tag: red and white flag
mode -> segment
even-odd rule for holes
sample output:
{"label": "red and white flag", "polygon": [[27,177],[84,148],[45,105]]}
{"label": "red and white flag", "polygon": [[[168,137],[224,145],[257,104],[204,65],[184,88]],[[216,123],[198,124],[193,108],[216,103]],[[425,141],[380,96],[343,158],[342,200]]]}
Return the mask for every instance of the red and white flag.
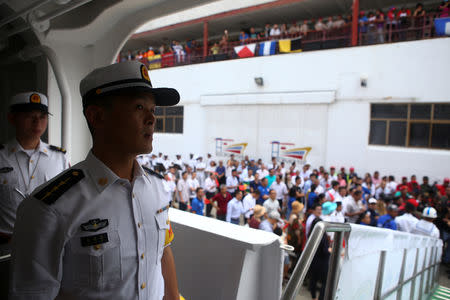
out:
{"label": "red and white flag", "polygon": [[239,46],[234,47],[234,49],[237,55],[242,58],[251,57],[253,57],[255,52],[256,43],[252,43],[254,44],[250,44]]}

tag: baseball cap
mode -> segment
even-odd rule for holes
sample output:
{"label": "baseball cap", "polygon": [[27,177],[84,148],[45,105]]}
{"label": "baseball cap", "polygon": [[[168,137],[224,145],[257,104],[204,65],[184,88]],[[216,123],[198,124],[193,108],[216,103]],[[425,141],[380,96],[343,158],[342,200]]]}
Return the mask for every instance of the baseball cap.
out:
{"label": "baseball cap", "polygon": [[394,204],[390,204],[387,208],[388,211],[398,211],[398,206]]}
{"label": "baseball cap", "polygon": [[450,182],[450,178],[444,178],[444,182]]}
{"label": "baseball cap", "polygon": [[11,112],[27,112],[35,110],[39,110],[48,114],[48,101],[47,97],[43,94],[35,91],[26,92],[17,94],[12,97],[9,104],[9,108]]}
{"label": "baseball cap", "polygon": [[157,106],[172,106],[177,104],[180,99],[179,93],[174,88],[153,88],[148,72],[147,66],[137,61],[128,61],[110,65],[95,69],[83,78],[80,83],[80,92],[82,97],[83,107],[88,106],[92,100],[120,91],[149,92],[154,95]]}
{"label": "baseball cap", "polygon": [[376,204],[377,202],[378,201],[374,198],[370,198],[368,202],[370,203],[368,204]]}

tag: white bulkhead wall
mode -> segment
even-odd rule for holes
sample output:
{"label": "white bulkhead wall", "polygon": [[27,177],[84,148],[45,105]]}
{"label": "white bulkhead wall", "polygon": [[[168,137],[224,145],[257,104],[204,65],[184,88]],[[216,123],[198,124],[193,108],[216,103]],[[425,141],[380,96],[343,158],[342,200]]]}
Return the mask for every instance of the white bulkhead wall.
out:
{"label": "white bulkhead wall", "polygon": [[[307,160],[314,165],[354,166],[360,173],[377,171],[398,176],[415,174],[419,176],[428,175],[437,180],[449,175],[450,151],[397,147],[368,146],[371,102],[388,103],[450,102],[450,97],[445,66],[450,66],[450,38],[311,52],[218,62],[155,70],[151,71],[150,75],[155,86],[168,86],[177,88],[180,92],[184,108],[184,134],[156,134],[154,152],[163,152],[173,155],[180,152],[186,157],[188,153],[215,153],[215,137],[230,138],[238,142],[249,142],[246,153],[251,156],[268,160],[270,156],[270,141],[292,142],[299,146],[311,146],[312,150]],[[254,77],[263,77],[264,87],[258,87],[254,82]],[[360,87],[360,78],[367,78],[367,88]]]}

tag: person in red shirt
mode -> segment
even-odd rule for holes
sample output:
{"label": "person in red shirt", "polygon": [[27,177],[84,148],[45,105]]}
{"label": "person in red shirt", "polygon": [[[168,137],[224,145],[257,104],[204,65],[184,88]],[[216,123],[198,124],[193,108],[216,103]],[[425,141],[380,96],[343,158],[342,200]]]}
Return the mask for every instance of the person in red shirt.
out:
{"label": "person in red shirt", "polygon": [[213,205],[216,209],[216,213],[217,219],[224,221],[226,220],[227,209],[227,205],[230,200],[232,199],[231,194],[227,192],[227,188],[226,185],[221,185],[220,188],[220,192],[214,196],[211,200],[211,201]]}
{"label": "person in red shirt", "polygon": [[449,178],[445,178],[443,183],[442,185],[436,184],[436,188],[438,189],[439,195],[441,197],[446,195],[446,189],[449,185],[450,180]]}
{"label": "person in red shirt", "polygon": [[407,179],[407,177],[402,177],[402,181],[399,185],[398,183],[396,190],[398,191],[402,191],[405,187],[409,190]]}

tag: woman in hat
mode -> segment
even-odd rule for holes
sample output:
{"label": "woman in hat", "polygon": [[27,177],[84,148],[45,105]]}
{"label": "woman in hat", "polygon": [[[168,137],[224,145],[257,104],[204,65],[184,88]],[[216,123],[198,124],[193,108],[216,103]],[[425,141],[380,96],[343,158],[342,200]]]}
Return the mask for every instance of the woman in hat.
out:
{"label": "woman in hat", "polygon": [[259,229],[259,226],[262,220],[262,216],[265,214],[266,210],[263,206],[259,205],[255,205],[254,210],[253,208],[254,213],[248,223],[250,228]]}
{"label": "woman in hat", "polygon": [[289,224],[287,230],[287,234],[286,239],[288,244],[294,247],[295,257],[292,257],[291,262],[290,272],[292,272],[296,265],[298,260],[301,255],[304,243],[306,241],[305,234],[305,230],[303,224],[302,225],[303,219],[303,212],[302,212],[304,205],[298,201],[294,201],[292,204],[292,211],[289,220]]}

